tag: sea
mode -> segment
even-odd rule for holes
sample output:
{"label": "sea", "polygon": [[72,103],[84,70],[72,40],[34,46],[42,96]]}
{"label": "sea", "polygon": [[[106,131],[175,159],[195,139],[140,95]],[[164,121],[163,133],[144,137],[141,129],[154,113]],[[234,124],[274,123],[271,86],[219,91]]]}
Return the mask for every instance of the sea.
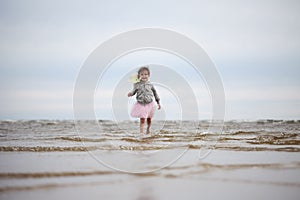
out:
{"label": "sea", "polygon": [[269,120],[236,120],[221,122],[212,122],[208,120],[194,121],[153,121],[150,134],[139,134],[139,121],[79,120],[0,120],[0,199],[88,199],[135,199],[139,200],[162,199],[280,199],[300,199],[300,120]]}

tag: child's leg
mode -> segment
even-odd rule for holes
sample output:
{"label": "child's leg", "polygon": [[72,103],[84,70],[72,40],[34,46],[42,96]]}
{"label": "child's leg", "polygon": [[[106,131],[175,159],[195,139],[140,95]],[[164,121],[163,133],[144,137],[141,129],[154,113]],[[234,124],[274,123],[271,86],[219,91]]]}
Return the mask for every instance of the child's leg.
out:
{"label": "child's leg", "polygon": [[150,133],[151,119],[152,118],[147,118],[147,132],[145,133],[149,134]]}
{"label": "child's leg", "polygon": [[140,133],[143,133],[144,132],[144,128],[145,118],[140,118]]}

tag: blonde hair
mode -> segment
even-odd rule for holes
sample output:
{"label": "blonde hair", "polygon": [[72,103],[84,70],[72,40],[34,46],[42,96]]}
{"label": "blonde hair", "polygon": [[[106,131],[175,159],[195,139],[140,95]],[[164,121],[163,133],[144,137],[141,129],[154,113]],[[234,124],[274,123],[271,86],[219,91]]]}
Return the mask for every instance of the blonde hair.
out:
{"label": "blonde hair", "polygon": [[144,67],[140,67],[138,71],[138,78],[140,78],[140,73],[143,71],[147,71],[150,77],[150,71],[148,66],[142,66]]}

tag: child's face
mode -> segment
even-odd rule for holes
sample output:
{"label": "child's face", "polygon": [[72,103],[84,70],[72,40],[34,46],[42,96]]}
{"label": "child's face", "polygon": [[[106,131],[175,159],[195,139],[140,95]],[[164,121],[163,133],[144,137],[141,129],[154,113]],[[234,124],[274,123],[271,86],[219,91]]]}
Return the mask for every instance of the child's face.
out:
{"label": "child's face", "polygon": [[148,71],[146,70],[144,70],[140,72],[139,76],[140,80],[144,82],[148,81],[149,75]]}

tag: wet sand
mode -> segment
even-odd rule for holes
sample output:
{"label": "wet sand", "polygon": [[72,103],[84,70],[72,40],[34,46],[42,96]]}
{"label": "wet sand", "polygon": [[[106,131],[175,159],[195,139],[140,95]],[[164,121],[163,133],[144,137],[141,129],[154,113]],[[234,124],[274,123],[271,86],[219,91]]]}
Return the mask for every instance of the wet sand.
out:
{"label": "wet sand", "polygon": [[134,174],[124,173],[107,168],[99,163],[86,152],[38,153],[25,152],[19,153],[12,152],[0,153],[1,162],[0,166],[1,172],[0,199],[81,199],[85,198],[92,199],[215,199],[298,199],[300,195],[300,168],[299,153],[275,152],[243,152],[216,150],[212,151],[207,157],[202,159],[198,158],[199,150],[188,150],[179,160],[169,167],[150,173],[142,173]]}

